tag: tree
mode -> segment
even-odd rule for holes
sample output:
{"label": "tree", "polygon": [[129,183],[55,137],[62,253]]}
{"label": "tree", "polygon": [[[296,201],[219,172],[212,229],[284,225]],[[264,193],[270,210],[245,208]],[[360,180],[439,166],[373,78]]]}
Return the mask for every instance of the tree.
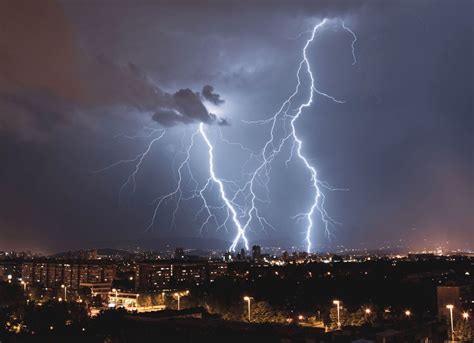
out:
{"label": "tree", "polygon": [[[331,307],[329,314],[329,325],[328,325],[330,329],[335,329],[338,327],[337,324],[338,320],[337,313],[337,308],[335,307]],[[348,318],[349,314],[347,309],[346,308],[341,306],[340,309],[339,319],[342,326],[346,325],[347,321],[348,323]]]}
{"label": "tree", "polygon": [[273,308],[267,303],[263,301],[255,303],[251,305],[251,316],[252,322],[261,323],[286,323],[287,317],[284,313]]}
{"label": "tree", "polygon": [[[472,321],[473,320],[467,320],[463,319],[455,322],[454,329],[454,331],[456,339],[465,342],[470,342],[474,341],[474,327]],[[449,334],[451,335],[451,331]]]}

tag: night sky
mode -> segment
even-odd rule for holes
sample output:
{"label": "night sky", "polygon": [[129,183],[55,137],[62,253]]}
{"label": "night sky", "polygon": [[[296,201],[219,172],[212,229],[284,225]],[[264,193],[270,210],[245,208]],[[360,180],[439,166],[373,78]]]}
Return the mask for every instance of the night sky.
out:
{"label": "night sky", "polygon": [[[263,120],[274,114],[296,86],[296,73],[308,32],[324,18],[330,19],[307,50],[319,89],[346,102],[338,104],[316,94],[314,103],[303,112],[295,127],[303,141],[303,150],[323,181],[348,191],[326,191],[326,209],[339,224],[327,236],[316,214],[312,237],[315,251],[342,246],[360,248],[401,245],[415,249],[440,246],[474,250],[474,115],[472,97],[474,93],[472,1],[325,1],[46,1],[8,0],[0,2],[0,249],[51,251],[93,246],[95,242],[156,237],[204,237],[231,241],[236,231],[231,224],[217,231],[213,224],[200,231],[201,220],[194,221],[201,202],[193,200],[182,203],[172,227],[173,200],[163,206],[152,229],[144,232],[153,213],[153,199],[174,190],[182,150],[201,121],[215,147],[215,170],[220,177],[241,182],[248,155],[230,140],[258,152],[270,134],[268,125],[249,125],[242,121]],[[313,196],[309,173],[296,158],[285,167],[289,145],[272,164],[267,203],[260,204],[261,212],[274,228],[264,230],[254,225],[248,235],[251,244],[256,242],[266,245],[304,245],[305,226],[290,217],[307,209]],[[134,168],[134,164],[122,164],[99,173],[95,172],[122,159],[131,159],[145,150],[153,135],[149,128],[166,130],[165,136],[153,146],[136,177],[136,191],[120,188]],[[189,162],[197,182],[204,183],[209,173],[206,147],[198,137]],[[356,33],[355,53],[358,61],[352,66],[351,35],[341,28],[341,20]],[[220,205],[215,187],[207,196],[212,205]],[[194,186],[186,173],[184,187],[190,191]]]}

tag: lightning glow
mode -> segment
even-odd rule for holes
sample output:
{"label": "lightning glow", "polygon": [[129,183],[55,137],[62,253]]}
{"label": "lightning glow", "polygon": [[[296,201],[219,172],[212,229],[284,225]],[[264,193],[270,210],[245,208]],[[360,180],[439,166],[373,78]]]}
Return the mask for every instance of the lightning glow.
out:
{"label": "lightning glow", "polygon": [[[136,177],[144,160],[150,152],[152,148],[155,143],[162,139],[166,132],[167,131],[161,130],[151,129],[150,133],[149,133],[144,137],[150,137],[154,134],[158,132],[160,133],[158,137],[153,138],[148,144],[144,152],[137,155],[132,159],[120,160],[95,172],[96,173],[100,173],[117,166],[122,164],[135,163],[134,170],[127,178],[120,188],[120,196],[124,190],[131,182],[132,186],[131,193],[135,193],[136,189]],[[145,136],[122,136],[129,139],[142,138]]]}
{"label": "lightning glow", "polygon": [[213,147],[205,133],[203,127],[204,123],[200,123],[199,130],[208,147],[209,161],[209,170],[211,179],[218,185],[221,198],[224,202],[227,208],[231,213],[232,217],[232,221],[237,228],[238,232],[237,236],[242,238],[244,241],[245,247],[248,251],[249,248],[247,239],[244,234],[245,232],[240,223],[238,219],[237,213],[234,207],[231,202],[227,197],[224,187],[223,183],[215,174],[214,168],[214,164]]}
{"label": "lightning glow", "polygon": [[[310,174],[310,182],[315,194],[312,202],[308,210],[292,217],[298,221],[305,219],[307,223],[305,233],[306,248],[307,252],[311,252],[312,248],[311,236],[314,224],[313,217],[315,211],[319,211],[326,233],[329,233],[329,227],[338,223],[330,217],[324,207],[325,197],[324,193],[321,191],[321,187],[328,189],[333,190],[328,184],[319,180],[316,168],[312,165],[302,152],[303,144],[301,139],[297,134],[295,124],[305,108],[310,107],[314,101],[313,97],[314,93],[327,98],[337,103],[344,103],[344,100],[339,100],[317,88],[315,80],[307,54],[307,50],[315,38],[316,34],[329,20],[324,19],[312,28],[313,30],[304,32],[311,33],[304,46],[302,51],[303,57],[299,64],[296,74],[297,83],[295,91],[285,100],[280,108],[273,116],[268,119],[250,122],[244,122],[251,124],[271,124],[270,133],[270,137],[265,143],[261,153],[261,163],[255,170],[248,183],[252,199],[250,208],[248,214],[248,219],[243,228],[243,232],[236,237],[231,248],[235,248],[240,238],[245,237],[244,235],[255,215],[260,220],[258,216],[258,209],[255,203],[258,198],[255,193],[254,186],[259,175],[263,172],[265,181],[268,184],[271,163],[281,151],[283,147],[287,142],[291,141],[290,155],[285,162],[286,166],[292,160],[294,151]],[[301,77],[303,73],[309,78],[308,97],[306,101],[297,106],[294,114],[289,113],[292,108],[294,99],[299,95],[302,85]],[[342,27],[347,31],[351,33],[354,38],[351,45],[354,65],[356,62],[354,49],[354,45],[357,38],[354,32],[348,28],[342,23]],[[283,120],[283,127],[284,135],[282,139],[278,139],[276,136],[277,125],[279,120]],[[289,127],[285,126],[289,123]]]}
{"label": "lightning glow", "polygon": [[[327,234],[331,226],[339,223],[330,217],[324,207],[325,197],[322,188],[332,191],[337,189],[318,179],[317,170],[303,152],[303,141],[297,133],[296,123],[305,109],[311,106],[315,100],[315,95],[324,97],[336,103],[345,103],[318,88],[308,55],[308,49],[314,41],[317,33],[328,23],[329,19],[324,19],[304,34],[310,34],[302,49],[302,57],[296,72],[296,86],[294,91],[282,104],[276,113],[267,119],[255,121],[244,121],[248,124],[270,125],[268,137],[259,151],[254,151],[237,142],[231,142],[223,138],[219,128],[219,138],[225,144],[236,147],[250,156],[242,168],[242,179],[237,181],[230,180],[216,176],[214,147],[205,130],[204,123],[200,123],[190,136],[183,135],[181,152],[176,155],[173,166],[176,177],[176,183],[173,189],[167,193],[158,197],[153,201],[154,209],[146,231],[153,229],[156,220],[164,204],[170,201],[175,201],[171,219],[171,228],[175,225],[176,215],[182,202],[197,199],[202,203],[195,216],[195,221],[204,216],[200,226],[201,233],[212,221],[217,230],[223,228],[228,229],[231,224],[236,233],[229,249],[234,252],[242,241],[244,248],[249,250],[249,241],[246,235],[247,231],[259,228],[264,231],[274,228],[261,212],[261,204],[269,204],[269,185],[273,162],[281,154],[285,147],[290,151],[285,163],[286,167],[296,157],[302,164],[309,175],[310,186],[314,193],[311,203],[306,210],[292,217],[296,222],[305,221],[305,245],[308,252],[313,251],[311,238],[314,228],[313,216],[318,212]],[[149,154],[154,144],[165,135],[165,131],[146,127],[146,135],[122,136],[129,139],[154,137],[143,152],[132,159],[118,161],[100,170],[104,171],[121,164],[133,164],[134,168],[120,189],[121,193],[130,183],[132,194],[136,189],[136,178],[144,160]],[[197,135],[201,137],[206,147],[208,176],[202,184],[193,174],[191,163],[191,156],[196,144]],[[358,36],[341,21],[343,29],[350,33],[353,38],[351,45],[353,64],[357,62],[355,54],[355,44]],[[212,205],[208,198],[215,185],[218,191],[219,205]],[[244,170],[249,164],[256,164],[249,173]],[[190,182],[193,186],[191,190],[185,189]],[[189,182],[184,181],[187,175]],[[227,214],[222,218],[222,212]],[[178,169],[174,169],[176,163]]]}
{"label": "lightning glow", "polygon": [[357,40],[357,36],[356,35],[351,29],[346,26],[345,25],[344,21],[341,21],[342,25],[342,27],[352,35],[353,39],[351,43],[351,47],[352,51],[353,61],[352,65],[354,65],[358,62],[357,61],[355,54],[355,44]]}
{"label": "lightning glow", "polygon": [[[189,165],[190,156],[191,150],[194,146],[194,142],[195,136],[199,133],[196,130],[191,136],[190,143],[187,147],[185,151],[185,156],[178,168],[177,171],[178,178],[176,186],[172,191],[155,199],[154,203],[156,204],[150,223],[145,231],[149,230],[154,226],[157,214],[163,204],[174,197],[177,196],[175,207],[172,213],[172,220],[171,225],[173,228],[175,221],[177,212],[179,208],[182,198],[183,192],[182,188],[183,172],[184,167]],[[191,179],[194,180],[193,174],[190,174]]]}

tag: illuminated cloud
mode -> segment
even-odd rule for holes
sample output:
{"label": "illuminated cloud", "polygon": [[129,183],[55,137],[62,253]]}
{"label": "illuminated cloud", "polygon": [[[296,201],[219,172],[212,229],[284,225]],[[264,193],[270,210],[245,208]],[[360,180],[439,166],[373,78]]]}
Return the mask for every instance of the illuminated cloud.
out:
{"label": "illuminated cloud", "polygon": [[209,101],[215,105],[220,105],[224,103],[225,101],[222,99],[221,98],[219,94],[215,93],[214,92],[214,88],[210,85],[205,85],[202,90],[202,94],[205,99]]}

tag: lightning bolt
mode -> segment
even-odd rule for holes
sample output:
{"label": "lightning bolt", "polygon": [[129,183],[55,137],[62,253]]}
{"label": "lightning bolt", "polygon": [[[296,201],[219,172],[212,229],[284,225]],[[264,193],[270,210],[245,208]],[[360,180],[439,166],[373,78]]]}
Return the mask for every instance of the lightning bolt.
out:
{"label": "lightning bolt", "polygon": [[146,136],[129,136],[123,135],[124,138],[133,139],[146,137],[151,137],[153,134],[160,133],[157,137],[153,138],[148,144],[144,152],[138,154],[132,159],[128,159],[120,160],[114,163],[96,171],[93,173],[101,173],[119,165],[135,163],[134,168],[132,172],[127,178],[120,188],[119,199],[121,198],[121,194],[130,183],[132,186],[131,193],[135,193],[136,189],[136,177],[144,160],[150,152],[154,144],[163,138],[167,131],[148,128],[146,129],[151,130]]}
{"label": "lightning bolt", "polygon": [[[244,123],[265,125],[270,124],[269,136],[258,153],[239,143],[231,142],[223,138],[219,129],[219,138],[226,144],[239,147],[243,151],[249,154],[249,159],[244,165],[242,171],[243,179],[238,182],[225,179],[216,175],[215,167],[214,148],[204,129],[204,123],[200,123],[192,133],[187,146],[182,139],[181,159],[175,172],[177,177],[175,187],[169,192],[156,198],[153,202],[155,206],[147,231],[153,228],[157,217],[163,205],[171,200],[175,202],[170,226],[174,226],[176,215],[182,202],[198,198],[202,204],[195,216],[196,221],[204,212],[206,216],[200,227],[201,232],[212,220],[218,230],[232,223],[236,230],[236,235],[229,249],[234,252],[241,241],[247,250],[249,245],[246,233],[255,224],[263,230],[275,228],[261,213],[260,205],[269,203],[269,184],[273,161],[278,157],[286,145],[291,143],[288,157],[285,162],[287,166],[293,159],[295,154],[309,173],[310,185],[315,193],[309,209],[292,217],[297,223],[302,220],[306,221],[305,239],[307,252],[311,252],[312,248],[311,236],[314,224],[313,219],[315,212],[319,212],[325,231],[329,234],[329,227],[338,223],[330,217],[324,207],[325,196],[321,189],[339,190],[318,179],[318,172],[303,152],[303,140],[297,135],[296,123],[305,109],[313,104],[315,94],[337,103],[345,103],[317,88],[315,78],[306,52],[314,40],[317,32],[329,21],[324,19],[309,31],[304,33],[311,33],[302,50],[302,58],[296,72],[297,83],[294,91],[282,104],[276,113],[267,119],[256,121],[244,121]],[[132,159],[118,161],[98,171],[101,172],[122,164],[134,163],[134,169],[121,187],[120,192],[131,184],[133,194],[136,189],[136,177],[139,172],[143,162],[150,152],[154,144],[165,135],[165,131],[145,127],[146,135],[122,136],[131,139],[152,137],[157,134],[149,143],[145,150]],[[190,164],[192,151],[195,146],[197,134],[202,138],[207,148],[208,171],[209,175],[201,187],[194,176]],[[222,205],[216,206],[210,204],[206,196],[216,185]],[[356,34],[342,23],[342,28],[352,34],[353,39],[351,44],[353,60],[353,64],[357,63],[354,46],[357,39]],[[303,88],[307,93],[306,99],[295,106],[296,98],[300,96]],[[243,171],[249,161],[256,162],[256,167],[249,173]],[[185,174],[194,186],[191,191],[185,189]],[[217,211],[224,211],[226,215],[223,221],[219,223]],[[309,79],[308,87],[304,88],[302,77]],[[175,157],[174,165],[180,158]],[[265,196],[260,194],[262,188]]]}
{"label": "lightning bolt", "polygon": [[237,213],[232,203],[227,196],[224,187],[222,180],[215,176],[214,165],[213,147],[205,133],[203,126],[205,124],[201,123],[199,127],[199,130],[205,142],[208,147],[209,161],[209,167],[210,177],[214,183],[218,185],[220,196],[224,202],[228,210],[231,214],[232,220],[234,224],[238,230],[237,236],[242,238],[244,241],[245,247],[248,251],[249,247],[247,238],[244,236],[245,231],[242,227],[239,221]]}
{"label": "lightning bolt", "polygon": [[357,61],[355,54],[355,44],[357,40],[357,37],[355,33],[349,28],[345,25],[344,21],[341,21],[341,24],[344,30],[345,30],[351,34],[353,38],[351,45],[353,61],[352,65],[354,65],[358,62]]}
{"label": "lightning bolt", "polygon": [[183,199],[182,197],[183,193],[182,187],[183,175],[183,170],[186,166],[192,179],[197,185],[197,182],[194,178],[189,167],[189,163],[191,154],[191,150],[194,146],[195,136],[200,132],[196,130],[196,131],[192,133],[189,144],[186,149],[184,154],[184,158],[179,165],[177,172],[178,177],[176,187],[170,192],[157,198],[152,202],[156,204],[149,226],[144,230],[146,231],[150,230],[154,226],[157,215],[161,207],[166,201],[170,200],[177,195],[177,200],[175,204],[175,207],[172,213],[172,220],[171,225],[173,228],[176,218],[176,214]]}
{"label": "lightning bolt", "polygon": [[[248,214],[248,218],[242,230],[236,237],[230,249],[234,249],[249,227],[254,217],[260,221],[264,220],[259,216],[257,203],[259,199],[256,193],[255,186],[259,177],[263,176],[264,184],[268,184],[271,163],[280,153],[287,142],[292,141],[289,158],[285,161],[286,166],[293,158],[294,150],[310,175],[310,182],[315,194],[309,209],[292,217],[298,221],[305,219],[307,223],[305,238],[307,251],[311,252],[312,247],[311,236],[314,224],[313,217],[315,211],[319,212],[326,231],[329,234],[329,226],[339,223],[330,217],[324,207],[325,196],[321,188],[335,190],[326,183],[319,180],[316,168],[308,160],[303,153],[303,143],[297,132],[295,125],[304,109],[312,105],[314,93],[338,103],[344,103],[343,99],[339,100],[317,88],[315,80],[307,54],[307,50],[315,38],[317,32],[327,23],[328,19],[324,19],[311,30],[303,33],[311,33],[311,37],[307,39],[302,52],[303,56],[296,73],[297,84],[295,90],[283,103],[277,112],[268,119],[256,121],[243,121],[249,124],[271,124],[270,135],[261,152],[261,163],[255,170],[247,184],[251,194],[251,204]],[[294,110],[294,114],[289,113],[293,108],[293,100],[299,95],[302,84],[301,79],[302,72],[310,79],[308,91],[309,97]],[[356,34],[342,23],[342,27],[353,35],[353,40],[351,45],[354,65],[356,62],[354,45],[357,39]],[[284,133],[283,138],[277,138],[276,133],[281,126]],[[278,125],[280,121],[284,123],[280,126]]]}
{"label": "lightning bolt", "polygon": [[[235,203],[235,197],[229,198],[226,193],[225,184],[237,186],[235,182],[217,177],[214,165],[214,148],[204,129],[204,123],[200,123],[199,128],[192,133],[190,141],[185,150],[183,159],[177,169],[177,183],[174,189],[170,192],[155,199],[156,205],[150,223],[146,229],[146,231],[150,230],[154,225],[157,216],[162,205],[169,200],[176,197],[175,206],[172,215],[172,220],[171,225],[174,226],[176,215],[182,201],[198,198],[202,201],[202,206],[196,215],[196,219],[204,211],[207,215],[201,226],[200,231],[213,219],[218,229],[227,225],[229,218],[237,229],[238,234],[242,234],[243,229],[240,223],[238,211],[245,212],[240,206]],[[195,145],[195,137],[199,134],[202,138],[207,146],[208,154],[208,161],[209,177],[203,186],[199,188],[198,184],[191,171],[190,165],[191,151]],[[211,206],[206,197],[206,193],[211,187],[213,183],[218,186],[220,199],[224,202],[222,206]],[[189,196],[183,197],[183,173],[186,169],[190,178],[196,186]],[[222,224],[219,224],[214,210],[226,210],[227,215]],[[244,237],[245,248],[248,249],[248,240]],[[243,148],[239,143],[231,143],[237,145]]]}

